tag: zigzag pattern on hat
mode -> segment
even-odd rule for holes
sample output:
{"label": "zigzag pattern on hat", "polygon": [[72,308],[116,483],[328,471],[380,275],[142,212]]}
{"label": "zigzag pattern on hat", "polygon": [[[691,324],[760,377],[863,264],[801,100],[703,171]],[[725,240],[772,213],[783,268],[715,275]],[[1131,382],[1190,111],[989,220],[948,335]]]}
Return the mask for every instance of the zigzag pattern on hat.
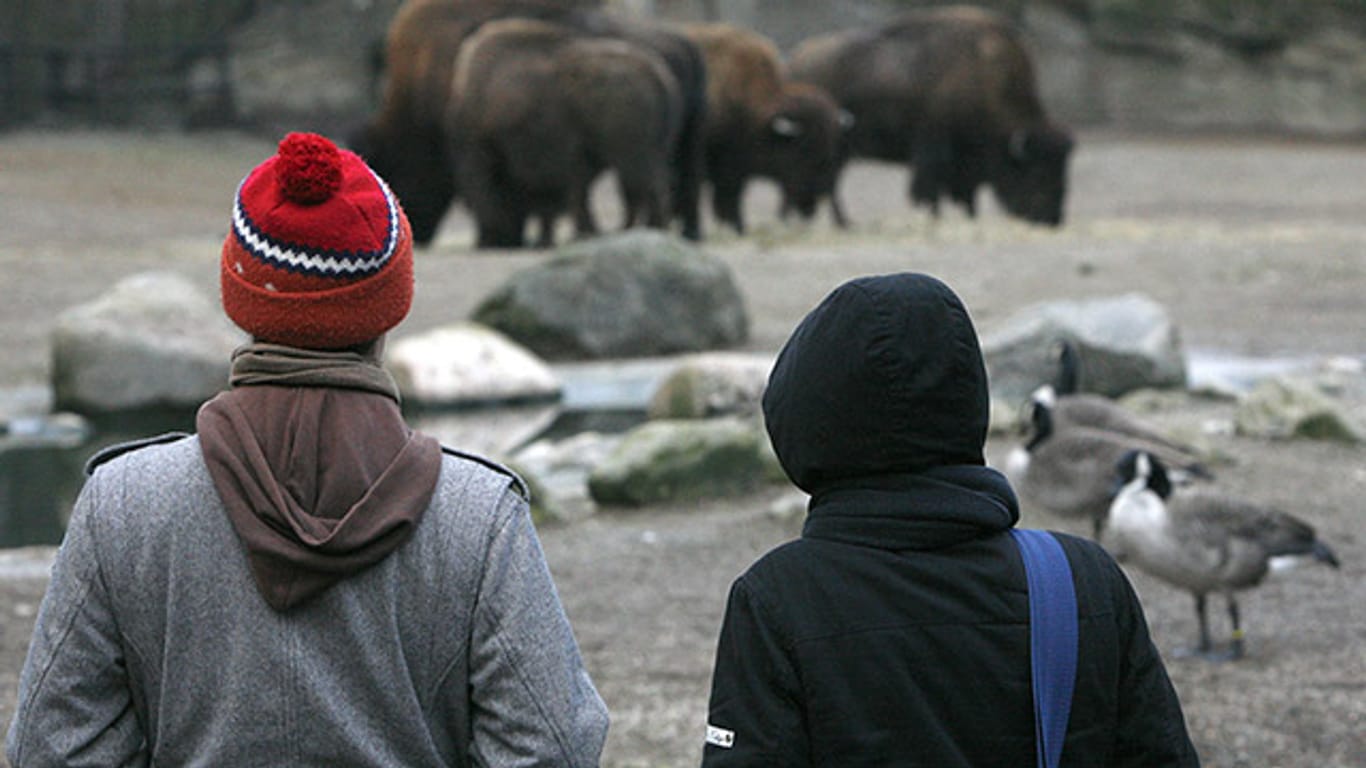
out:
{"label": "zigzag pattern on hat", "polygon": [[393,194],[383,180],[367,167],[383,194],[387,205],[388,227],[384,243],[379,250],[358,252],[324,250],[312,251],[294,244],[279,241],[259,230],[242,206],[240,185],[235,197],[233,212],[233,227],[235,235],[248,253],[267,264],[287,271],[325,277],[354,277],[374,274],[384,267],[392,257],[399,240],[399,209]]}

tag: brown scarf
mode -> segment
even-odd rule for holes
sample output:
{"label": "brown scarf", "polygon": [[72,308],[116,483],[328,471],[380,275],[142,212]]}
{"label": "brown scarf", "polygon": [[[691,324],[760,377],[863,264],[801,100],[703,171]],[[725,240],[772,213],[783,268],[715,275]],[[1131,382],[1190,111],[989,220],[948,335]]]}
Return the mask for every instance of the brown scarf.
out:
{"label": "brown scarf", "polygon": [[252,342],[234,353],[229,390],[202,406],[196,425],[208,468],[245,551],[259,590],[270,605],[280,611],[308,601],[338,581],[377,563],[400,546],[413,531],[431,500],[441,467],[438,441],[411,430],[402,419],[392,378],[378,363],[380,344],[358,351],[322,352]]}
{"label": "brown scarf", "polygon": [[263,342],[252,342],[239,347],[233,354],[229,382],[232,388],[257,385],[275,385],[291,387],[324,387],[362,390],[384,395],[397,402],[400,398],[397,386],[391,374],[380,364],[385,340],[381,337],[367,345],[352,349],[333,351],[308,350]]}

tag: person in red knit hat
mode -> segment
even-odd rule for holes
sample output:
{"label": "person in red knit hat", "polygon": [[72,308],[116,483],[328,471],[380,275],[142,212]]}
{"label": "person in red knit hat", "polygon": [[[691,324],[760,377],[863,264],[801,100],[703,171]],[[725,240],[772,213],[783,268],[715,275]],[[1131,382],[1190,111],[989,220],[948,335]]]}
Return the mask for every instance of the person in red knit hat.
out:
{"label": "person in red knit hat", "polygon": [[253,338],[234,353],[228,389],[200,407],[194,435],[170,435],[107,449],[93,458],[52,573],[21,678],[18,706],[5,746],[13,766],[162,764],[403,765],[597,765],[607,729],[607,712],[587,674],[530,520],[526,485],[514,473],[488,460],[443,447],[403,422],[395,383],[380,361],[385,335],[407,316],[413,297],[412,235],[402,208],[385,183],[357,156],[319,135],[293,133],[239,184],[219,264],[224,311]]}
{"label": "person in red knit hat", "polygon": [[340,149],[322,136],[294,133],[281,142],[278,154],[252,171],[240,185],[233,205],[232,230],[222,246],[221,283],[223,303],[228,316],[257,340],[312,349],[339,349],[375,340],[406,317],[413,295],[412,235],[399,204],[383,181],[355,154]]}

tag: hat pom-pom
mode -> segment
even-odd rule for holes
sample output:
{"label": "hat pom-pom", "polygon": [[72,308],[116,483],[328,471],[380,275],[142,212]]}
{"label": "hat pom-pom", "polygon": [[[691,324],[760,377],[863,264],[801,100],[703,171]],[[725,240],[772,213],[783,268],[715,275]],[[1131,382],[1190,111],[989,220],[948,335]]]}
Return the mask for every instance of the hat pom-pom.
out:
{"label": "hat pom-pom", "polygon": [[340,189],[342,182],[342,156],[335,144],[325,137],[310,133],[290,133],[279,143],[276,167],[276,178],[285,199],[302,204],[317,204],[329,199]]}

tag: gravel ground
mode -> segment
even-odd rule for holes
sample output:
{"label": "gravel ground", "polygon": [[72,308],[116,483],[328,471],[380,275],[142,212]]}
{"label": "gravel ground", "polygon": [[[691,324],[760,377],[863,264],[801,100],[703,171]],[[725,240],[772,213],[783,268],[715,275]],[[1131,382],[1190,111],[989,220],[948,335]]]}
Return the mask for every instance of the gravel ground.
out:
{"label": "gravel ground", "polygon": [[[1366,146],[1249,139],[1183,139],[1083,134],[1073,167],[1068,224],[1054,232],[1007,221],[988,200],[977,223],[952,213],[936,223],[905,207],[905,174],[886,166],[858,164],[841,187],[856,227],[834,232],[823,217],[805,228],[776,223],[773,189],[759,184],[749,197],[752,232],[745,238],[715,232],[706,247],[731,265],[752,313],[752,351],[774,352],[802,314],[844,278],[908,268],[937,274],[960,291],[982,329],[1035,301],[1144,292],[1168,307],[1193,354],[1295,359],[1366,355]],[[1352,767],[1366,765],[1366,547],[1359,530],[1366,490],[1366,448],[1307,442],[1269,443],[1215,431],[1205,439],[1230,460],[1219,481],[1310,520],[1340,556],[1342,569],[1308,568],[1282,575],[1241,599],[1250,657],[1239,663],[1213,664],[1175,654],[1195,636],[1190,596],[1131,571],[1185,706],[1189,725],[1207,766]],[[55,310],[92,298],[121,276],[150,268],[173,270],[216,292],[215,257],[237,179],[271,151],[268,142],[236,135],[154,136],[98,133],[0,134],[0,324],[9,339],[0,366],[0,404],[40,400],[48,368],[46,340]],[[542,532],[545,548],[592,674],[613,713],[605,766],[670,766],[697,763],[711,659],[727,586],[758,554],[796,533],[799,523],[766,512],[787,491],[774,487],[752,497],[628,512],[611,511]],[[467,219],[456,211],[433,248],[418,254],[418,294],[413,313],[395,334],[416,332],[463,316],[508,274],[545,257],[538,253],[473,253]],[[11,716],[15,682],[43,585],[45,551],[0,553],[0,724]],[[1192,398],[1159,416],[1178,424],[1228,424],[1229,404]],[[1026,506],[1027,525],[1076,529]],[[1216,635],[1228,631],[1218,600],[1212,613]],[[1000,439],[988,448],[997,458],[1010,446]],[[611,208],[606,187],[598,201]]]}

